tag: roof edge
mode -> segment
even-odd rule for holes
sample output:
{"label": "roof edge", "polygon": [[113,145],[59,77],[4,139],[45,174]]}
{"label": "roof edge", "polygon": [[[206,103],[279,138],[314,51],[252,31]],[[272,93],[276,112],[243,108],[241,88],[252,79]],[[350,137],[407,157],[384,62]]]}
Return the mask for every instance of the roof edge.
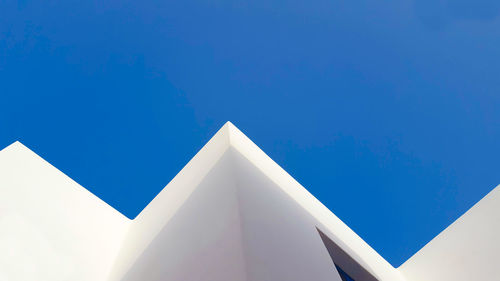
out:
{"label": "roof edge", "polygon": [[73,184],[74,188],[79,190],[83,190],[90,196],[103,203],[124,218],[130,221],[130,219],[121,212],[115,208],[88,189],[83,186],[77,182],[71,177],[53,165],[53,164],[46,160],[34,151],[24,144],[18,140],[0,150],[0,157],[2,157],[4,153],[12,153],[18,157],[28,157],[31,159],[38,161],[39,165],[43,165],[47,166],[61,177],[67,180]]}
{"label": "roof edge", "polygon": [[[315,197],[286,171],[262,150],[257,145],[235,126],[228,121],[225,125],[229,131],[229,138],[230,146],[238,151],[278,186],[312,216],[322,223],[321,229],[332,239],[338,243],[344,245],[349,245],[348,253],[354,256],[360,256],[355,253],[362,253],[363,260],[357,260],[381,280],[400,280],[399,272],[390,264],[367,243]],[[367,265],[378,265],[375,269]]]}
{"label": "roof edge", "polygon": [[[185,192],[182,187],[188,185],[195,185],[202,180],[219,159],[230,146],[230,130],[234,127],[230,122],[226,122],[216,133],[174,177],[133,220],[146,220],[150,216],[154,216],[158,213],[163,213],[166,206],[164,206],[163,202],[172,196],[181,196],[180,198],[184,197],[181,193]],[[179,207],[183,202],[183,200],[179,200]]]}

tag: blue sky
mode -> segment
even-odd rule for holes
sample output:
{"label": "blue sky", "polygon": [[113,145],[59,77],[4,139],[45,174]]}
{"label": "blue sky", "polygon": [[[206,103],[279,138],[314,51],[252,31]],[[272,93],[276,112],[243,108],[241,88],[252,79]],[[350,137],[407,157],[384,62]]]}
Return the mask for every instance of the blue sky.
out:
{"label": "blue sky", "polygon": [[227,120],[232,121],[278,163],[335,213],[393,265],[397,267],[498,184],[500,163],[500,2],[491,0],[448,0],[359,1],[327,0],[302,1],[264,0],[105,1],[7,1],[0,1],[0,148],[19,140],[61,170],[127,216],[135,217]]}

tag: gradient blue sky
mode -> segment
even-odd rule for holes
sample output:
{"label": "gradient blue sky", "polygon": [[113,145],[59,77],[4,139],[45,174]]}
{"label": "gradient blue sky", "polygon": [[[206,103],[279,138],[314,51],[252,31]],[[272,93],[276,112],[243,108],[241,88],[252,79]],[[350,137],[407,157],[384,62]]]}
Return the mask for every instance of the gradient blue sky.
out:
{"label": "gradient blue sky", "polygon": [[0,1],[0,148],[19,140],[61,170],[127,216],[134,218],[226,121],[230,120],[391,263],[398,266],[491,190],[500,182],[500,0],[404,0],[400,1],[284,0],[82,1]]}

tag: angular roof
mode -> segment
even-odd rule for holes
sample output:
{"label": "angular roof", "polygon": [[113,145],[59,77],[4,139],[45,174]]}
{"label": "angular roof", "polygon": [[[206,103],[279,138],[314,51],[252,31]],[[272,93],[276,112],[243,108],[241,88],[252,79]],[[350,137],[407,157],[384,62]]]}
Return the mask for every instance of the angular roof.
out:
{"label": "angular roof", "polygon": [[471,280],[470,276],[491,276],[500,258],[500,244],[494,238],[500,236],[500,187],[496,189],[398,269],[392,267],[364,241],[233,125],[228,122],[216,134],[187,164],[135,219],[130,220],[82,187],[18,142],[0,151],[0,281],[7,280],[146,281],[167,280],[259,280],[341,280],[332,260],[356,280],[412,281],[423,280]]}

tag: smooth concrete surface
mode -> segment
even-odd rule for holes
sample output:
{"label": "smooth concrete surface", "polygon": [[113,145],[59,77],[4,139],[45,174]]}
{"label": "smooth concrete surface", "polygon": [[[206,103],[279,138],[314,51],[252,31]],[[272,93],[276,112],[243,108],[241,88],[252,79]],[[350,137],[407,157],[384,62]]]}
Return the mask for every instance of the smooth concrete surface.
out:
{"label": "smooth concrete surface", "polygon": [[46,162],[20,143],[17,142],[0,151],[0,281],[91,281],[104,281],[109,273],[131,221]]}
{"label": "smooth concrete surface", "polygon": [[280,280],[299,281],[306,280],[329,281],[341,281],[341,280],[315,227],[317,221],[259,170],[238,151],[231,149],[236,176],[235,176],[238,195],[239,207],[242,222],[243,246],[246,264],[248,281],[267,281]]}
{"label": "smooth concrete surface", "polygon": [[500,262],[500,186],[498,186],[456,221],[436,237],[400,267],[401,272],[410,280],[420,280],[435,281],[448,280],[459,281],[482,280],[500,280],[499,266]]}
{"label": "smooth concrete surface", "polygon": [[148,280],[155,281],[170,280],[175,281],[214,280],[227,280],[242,281],[246,280],[244,256],[242,245],[241,221],[238,209],[238,204],[230,157],[227,151],[223,156],[175,214],[133,263],[121,280],[126,281],[135,281]]}
{"label": "smooth concrete surface", "polygon": [[262,281],[341,280],[332,259],[358,281],[431,281],[500,280],[495,272],[500,260],[498,238],[500,234],[500,187],[496,189],[398,269],[394,268],[234,126],[228,122],[191,160],[134,220],[128,219],[49,164],[18,142],[0,151],[0,281],[165,281],[199,281],[203,280],[240,281]]}

